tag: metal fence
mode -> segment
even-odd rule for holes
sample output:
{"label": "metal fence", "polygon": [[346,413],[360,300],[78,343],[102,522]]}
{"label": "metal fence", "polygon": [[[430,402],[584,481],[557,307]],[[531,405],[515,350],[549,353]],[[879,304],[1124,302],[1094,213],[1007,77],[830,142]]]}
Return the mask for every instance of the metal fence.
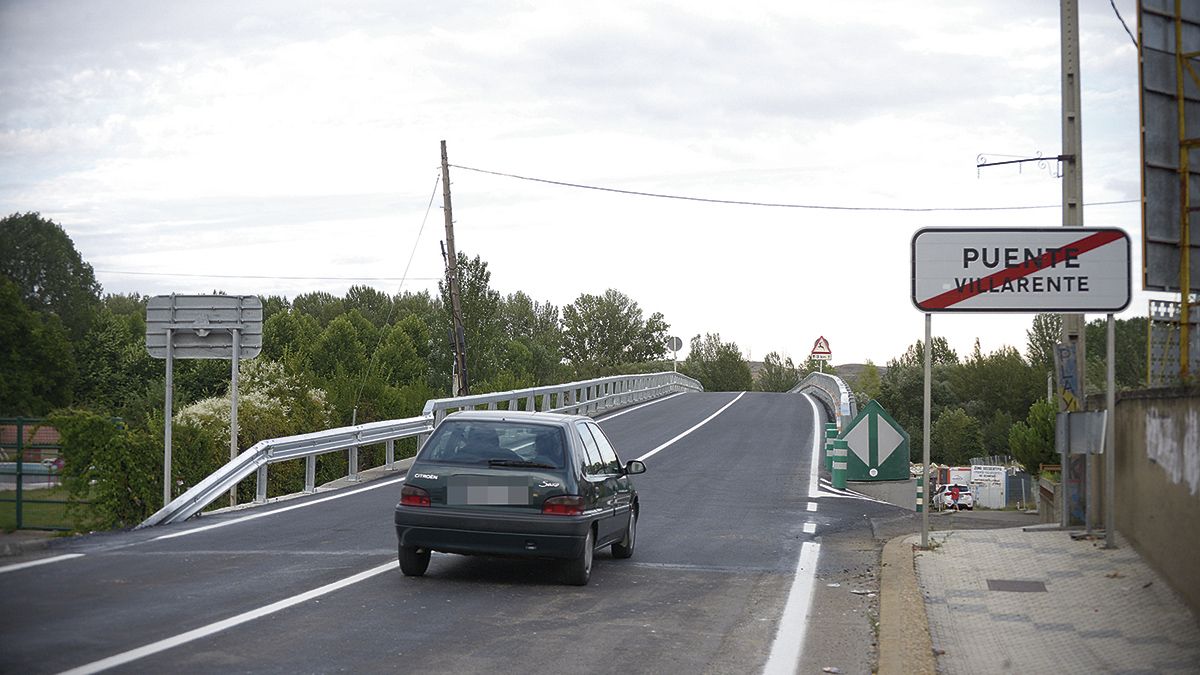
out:
{"label": "metal fence", "polygon": [[[13,504],[15,529],[70,530],[61,515],[68,501],[63,499],[29,498],[40,490],[58,485],[62,461],[62,451],[57,432],[51,428],[43,426],[44,418],[0,418],[0,504]],[[58,518],[29,519],[30,510],[59,512]],[[10,490],[14,496],[6,496]]]}
{"label": "metal fence", "polygon": [[704,390],[698,381],[676,372],[666,372],[601,378],[586,381],[473,396],[432,400],[427,402],[420,417],[371,423],[261,441],[245,451],[149,517],[138,528],[183,521],[196,514],[251,474],[257,473],[256,504],[267,500],[267,470],[272,463],[304,458],[306,465],[305,492],[315,492],[316,457],[324,453],[348,451],[348,479],[358,480],[358,448],[369,445],[385,443],[385,467],[394,469],[394,443],[397,439],[426,436],[451,411],[482,408],[550,412],[568,412],[592,415],[678,392]]}

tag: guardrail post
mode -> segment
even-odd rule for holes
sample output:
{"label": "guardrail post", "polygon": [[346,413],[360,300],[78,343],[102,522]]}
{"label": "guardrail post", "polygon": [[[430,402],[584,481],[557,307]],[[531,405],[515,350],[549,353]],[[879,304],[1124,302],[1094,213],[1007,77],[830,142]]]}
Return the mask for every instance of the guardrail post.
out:
{"label": "guardrail post", "polygon": [[348,475],[348,480],[351,482],[358,482],[358,446],[354,445],[349,448]]}
{"label": "guardrail post", "polygon": [[394,445],[394,439],[390,439],[385,442],[385,453],[386,469],[390,471],[395,470],[394,463],[395,448]]}
{"label": "guardrail post", "polygon": [[826,470],[832,472],[832,456],[833,446],[838,434],[837,429],[837,424],[833,422],[827,422],[825,425],[824,466]]}
{"label": "guardrail post", "polygon": [[[267,495],[268,479],[267,475],[268,465],[265,463],[258,467],[256,474],[256,492],[255,503],[262,504],[267,501]],[[236,490],[236,485],[231,489]]]}
{"label": "guardrail post", "polygon": [[317,455],[310,455],[305,458],[305,482],[304,493],[311,493],[315,492],[316,456]]}
{"label": "guardrail post", "polygon": [[833,487],[839,489],[846,489],[847,460],[849,448],[847,439],[838,439],[834,441],[833,453],[832,470],[831,469]]}

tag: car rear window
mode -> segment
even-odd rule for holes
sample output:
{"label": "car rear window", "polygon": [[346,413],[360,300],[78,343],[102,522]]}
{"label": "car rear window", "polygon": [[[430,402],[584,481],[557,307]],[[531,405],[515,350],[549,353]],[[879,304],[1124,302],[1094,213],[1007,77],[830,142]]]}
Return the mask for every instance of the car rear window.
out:
{"label": "car rear window", "polygon": [[469,421],[447,420],[442,422],[421,452],[421,459],[436,462],[485,465],[507,462],[528,462],[556,468],[563,468],[563,436],[560,428],[552,426],[504,421]]}

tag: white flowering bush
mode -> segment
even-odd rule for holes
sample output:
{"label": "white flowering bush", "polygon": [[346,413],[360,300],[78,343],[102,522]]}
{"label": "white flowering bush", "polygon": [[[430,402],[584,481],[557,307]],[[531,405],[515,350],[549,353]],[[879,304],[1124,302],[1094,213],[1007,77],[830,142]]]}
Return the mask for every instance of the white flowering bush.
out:
{"label": "white flowering bush", "polygon": [[[262,358],[239,363],[238,420],[238,447],[241,452],[262,440],[316,431],[332,427],[325,391],[307,384],[300,378],[287,372],[282,364]],[[200,428],[207,439],[206,464],[210,466],[202,475],[207,475],[229,460],[230,396],[203,399],[181,409],[174,417],[176,425]],[[293,492],[303,487],[303,462],[273,466],[269,473],[269,494]],[[329,466],[320,473],[338,474],[337,455],[321,463]],[[245,485],[247,499],[254,485]],[[342,471],[346,462],[341,459]]]}

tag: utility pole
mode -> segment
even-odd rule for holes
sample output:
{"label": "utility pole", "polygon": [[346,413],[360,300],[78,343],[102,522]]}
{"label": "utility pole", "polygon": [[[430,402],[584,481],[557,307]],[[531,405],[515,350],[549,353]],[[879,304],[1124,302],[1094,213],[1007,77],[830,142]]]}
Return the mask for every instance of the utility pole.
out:
{"label": "utility pole", "polygon": [[446,263],[451,302],[451,337],[454,353],[453,387],[455,396],[467,396],[469,392],[466,363],[466,351],[456,253],[454,240],[448,159],[446,141],[440,143],[446,238]]}
{"label": "utility pole", "polygon": [[[1062,101],[1063,217],[1063,227],[1083,227],[1082,194],[1081,130],[1080,106],[1078,0],[1060,0]],[[1084,397],[1085,353],[1084,315],[1080,314],[1063,314],[1062,319],[1062,342],[1076,345],[1076,372],[1078,376],[1078,395],[1081,405],[1086,405]]]}
{"label": "utility pole", "polygon": [[[1078,9],[1078,0],[1060,0],[1062,132],[1063,182],[1063,227],[1083,227],[1081,99]],[[1062,314],[1062,341],[1075,347],[1076,395],[1080,410],[1086,409],[1086,369],[1085,318],[1083,314]],[[1096,468],[1092,453],[1085,456],[1086,506],[1084,521],[1085,528],[1090,534],[1094,521],[1094,489]],[[1071,469],[1065,464],[1062,468],[1064,486]],[[1063,457],[1069,466],[1070,453]],[[1069,515],[1063,522],[1069,524]]]}

